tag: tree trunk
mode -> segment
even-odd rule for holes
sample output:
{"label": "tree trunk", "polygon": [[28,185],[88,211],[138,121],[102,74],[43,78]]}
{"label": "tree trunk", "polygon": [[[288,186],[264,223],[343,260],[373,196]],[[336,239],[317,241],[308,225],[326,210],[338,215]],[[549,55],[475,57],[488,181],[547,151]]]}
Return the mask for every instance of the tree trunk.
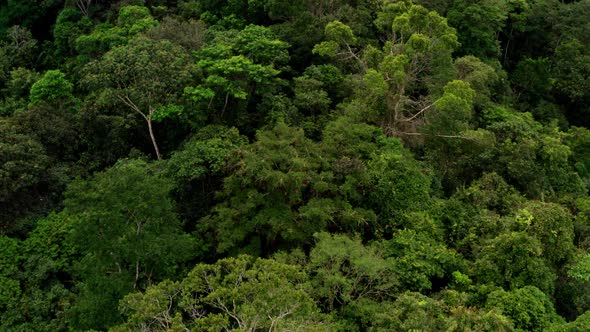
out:
{"label": "tree trunk", "polygon": [[149,111],[146,116],[146,114],[140,110],[138,106],[126,95],[118,95],[117,97],[124,103],[132,109],[141,115],[146,121],[148,125],[149,134],[156,154],[158,160],[161,160],[161,156],[152,127],[152,117],[156,110],[151,106],[149,106]]}
{"label": "tree trunk", "polygon": [[161,156],[156,140],[153,130],[152,126],[152,122],[151,117],[148,117],[147,120],[150,137],[156,154],[158,160],[161,160]]}

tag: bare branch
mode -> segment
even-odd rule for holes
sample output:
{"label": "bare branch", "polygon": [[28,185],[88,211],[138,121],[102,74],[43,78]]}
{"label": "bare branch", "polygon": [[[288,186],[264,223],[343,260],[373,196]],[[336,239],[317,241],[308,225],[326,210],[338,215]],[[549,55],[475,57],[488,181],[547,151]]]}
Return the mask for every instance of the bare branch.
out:
{"label": "bare branch", "polygon": [[129,95],[117,95],[118,99],[119,99],[125,104],[138,113],[147,121],[149,121],[148,117],[142,112],[139,108],[128,96]]}
{"label": "bare branch", "polygon": [[76,0],[76,4],[77,6],[83,14],[83,15],[88,16],[89,16],[88,10],[92,1],[93,0]]}
{"label": "bare branch", "polygon": [[432,107],[435,104],[430,104],[422,109],[411,117],[407,119],[403,120],[404,121],[408,122],[413,120],[414,119],[419,115]]}
{"label": "bare branch", "polygon": [[457,135],[449,135],[433,134],[429,134],[410,132],[395,132],[396,134],[400,134],[408,136],[427,136],[445,138],[452,138],[468,140],[472,141],[476,141],[474,138]]}

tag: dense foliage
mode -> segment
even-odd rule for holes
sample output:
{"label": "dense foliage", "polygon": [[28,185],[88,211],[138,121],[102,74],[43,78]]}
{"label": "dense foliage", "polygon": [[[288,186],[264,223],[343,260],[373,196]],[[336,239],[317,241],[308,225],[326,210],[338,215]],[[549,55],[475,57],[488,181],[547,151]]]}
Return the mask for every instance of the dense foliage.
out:
{"label": "dense foliage", "polygon": [[590,0],[460,0],[442,1],[420,0],[7,0],[0,7],[0,331],[556,331],[590,331],[590,11]]}

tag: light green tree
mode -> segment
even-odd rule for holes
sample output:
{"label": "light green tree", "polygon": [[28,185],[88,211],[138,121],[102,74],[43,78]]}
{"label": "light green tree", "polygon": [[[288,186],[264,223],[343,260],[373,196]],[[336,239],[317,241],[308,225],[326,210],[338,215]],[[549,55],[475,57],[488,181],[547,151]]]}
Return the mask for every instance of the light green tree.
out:
{"label": "light green tree", "polygon": [[383,301],[393,298],[400,288],[399,274],[394,267],[388,264],[381,251],[375,247],[366,247],[357,239],[351,239],[344,235],[331,235],[327,233],[319,233],[315,235],[316,243],[310,254],[306,268],[311,277],[311,295],[322,304],[326,311],[336,311],[354,302],[369,299],[377,301]]}
{"label": "light green tree", "polygon": [[452,70],[451,54],[458,45],[455,30],[447,24],[446,20],[435,12],[409,2],[401,2],[385,1],[374,22],[386,39],[381,48],[370,46],[361,49],[357,44],[357,38],[350,27],[338,21],[327,24],[325,28],[326,41],[316,45],[313,52],[324,56],[335,57],[355,64],[363,77],[360,99],[366,101],[372,109],[370,114],[366,114],[366,118],[379,124],[390,135],[403,133],[408,124],[412,122],[433,106],[426,101],[412,97],[413,92],[421,89],[440,90],[440,85]]}
{"label": "light green tree", "polygon": [[257,119],[258,115],[247,112],[254,106],[249,104],[264,95],[277,92],[284,83],[278,76],[289,59],[287,49],[289,45],[279,40],[269,28],[255,25],[249,25],[240,31],[231,30],[226,32],[219,32],[211,44],[204,48],[197,54],[198,60],[197,65],[203,72],[204,78],[198,85],[187,87],[184,92],[195,105],[197,111],[205,115],[215,122],[224,122],[233,126],[250,122]]}
{"label": "light green tree", "polygon": [[301,271],[301,267],[277,262],[271,259],[257,259],[244,255],[233,258],[222,259],[213,264],[199,264],[180,282],[166,281],[148,288],[145,293],[130,294],[121,301],[121,310],[127,314],[127,322],[111,330],[114,331],[140,330],[148,328],[153,331],[182,331],[186,330],[217,331],[229,330],[242,331],[281,331],[295,329],[310,331],[327,331],[334,330],[334,326],[328,317],[320,313],[313,300],[306,292],[307,275]]}
{"label": "light green tree", "polygon": [[72,94],[73,88],[73,84],[67,80],[64,74],[58,70],[48,70],[41,79],[34,83],[31,87],[29,99],[30,99],[30,105],[33,106],[42,103],[47,103],[58,107],[62,107],[75,99]]}
{"label": "light green tree", "polygon": [[96,26],[90,34],[80,36],[75,39],[75,47],[77,51],[81,56],[80,61],[86,62],[93,58],[97,58],[116,46],[122,46],[138,34],[158,25],[158,22],[152,17],[148,8],[141,6],[124,6],[119,11],[115,26],[109,23],[101,23]]}

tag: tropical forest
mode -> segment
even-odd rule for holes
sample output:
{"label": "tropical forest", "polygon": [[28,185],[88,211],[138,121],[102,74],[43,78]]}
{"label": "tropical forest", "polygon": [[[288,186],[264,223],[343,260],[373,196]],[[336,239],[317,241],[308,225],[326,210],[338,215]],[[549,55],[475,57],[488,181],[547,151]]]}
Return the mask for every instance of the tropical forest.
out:
{"label": "tropical forest", "polygon": [[590,0],[5,0],[0,2],[0,332],[102,331],[371,332],[384,331],[417,332],[521,331],[588,332],[590,323]]}

